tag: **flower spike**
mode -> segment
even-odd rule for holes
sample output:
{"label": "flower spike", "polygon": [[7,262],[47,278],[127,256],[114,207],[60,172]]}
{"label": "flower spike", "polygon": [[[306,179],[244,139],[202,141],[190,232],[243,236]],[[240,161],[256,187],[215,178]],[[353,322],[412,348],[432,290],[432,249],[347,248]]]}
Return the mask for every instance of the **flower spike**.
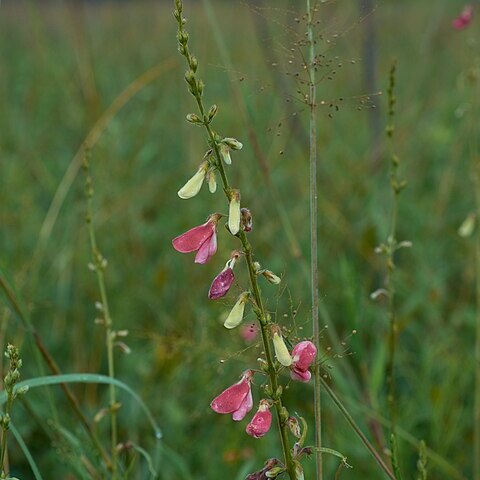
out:
{"label": "flower spike", "polygon": [[189,199],[197,195],[201,188],[208,170],[209,166],[208,161],[203,161],[198,170],[195,174],[178,192],[178,196],[183,199]]}

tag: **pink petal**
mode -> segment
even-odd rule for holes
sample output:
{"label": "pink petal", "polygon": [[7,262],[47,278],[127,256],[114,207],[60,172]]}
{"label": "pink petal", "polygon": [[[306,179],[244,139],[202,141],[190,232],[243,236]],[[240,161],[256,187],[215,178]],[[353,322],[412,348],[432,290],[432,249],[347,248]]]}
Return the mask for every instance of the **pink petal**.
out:
{"label": "pink petal", "polygon": [[208,295],[210,299],[214,300],[222,297],[227,294],[234,280],[234,274],[232,268],[228,267],[217,275],[213,281],[210,287]]}
{"label": "pink petal", "polygon": [[251,436],[255,438],[259,438],[265,435],[269,430],[271,426],[272,418],[271,412],[267,409],[262,408],[262,405],[252,419],[246,428],[246,433]]}
{"label": "pink petal", "polygon": [[296,345],[292,351],[292,355],[294,367],[295,367],[301,370],[307,370],[310,366],[315,360],[316,355],[317,351],[315,345],[310,341],[302,341]]}
{"label": "pink petal", "polygon": [[210,405],[213,410],[218,413],[223,414],[233,413],[239,409],[250,391],[250,380],[254,372],[247,370],[240,381],[225,390],[213,400]]}
{"label": "pink petal", "polygon": [[306,383],[311,379],[311,372],[308,370],[302,370],[295,367],[292,367],[290,371],[291,378],[296,381],[298,381]]}
{"label": "pink petal", "polygon": [[235,421],[240,421],[245,417],[248,412],[250,412],[253,407],[253,399],[251,391],[251,389],[249,389],[249,391],[247,395],[240,406],[238,410],[237,410],[233,413],[232,418]]}
{"label": "pink petal", "polygon": [[216,232],[214,232],[212,236],[203,243],[199,249],[195,258],[195,263],[204,264],[208,262],[212,256],[216,253],[217,247]]}
{"label": "pink petal", "polygon": [[208,240],[215,234],[215,224],[211,222],[207,222],[204,224],[193,228],[172,240],[173,247],[180,253],[189,253],[197,250]]}
{"label": "pink petal", "polygon": [[240,333],[243,339],[248,342],[254,341],[258,334],[258,328],[255,323],[253,323],[248,325],[244,325],[240,331]]}

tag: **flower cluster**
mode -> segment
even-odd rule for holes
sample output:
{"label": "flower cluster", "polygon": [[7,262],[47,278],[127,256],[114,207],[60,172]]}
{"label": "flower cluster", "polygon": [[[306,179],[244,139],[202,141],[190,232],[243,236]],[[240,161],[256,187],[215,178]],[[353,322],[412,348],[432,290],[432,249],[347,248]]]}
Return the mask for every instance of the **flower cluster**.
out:
{"label": "flower cluster", "polygon": [[[274,326],[273,340],[276,357],[280,364],[290,367],[291,379],[302,382],[308,382],[311,377],[310,366],[314,363],[316,355],[316,349],[313,343],[309,341],[302,341],[295,346],[290,354],[280,333],[279,326]],[[253,399],[251,389],[251,384],[254,374],[253,370],[248,370],[243,373],[241,380],[229,387],[212,400],[210,407],[218,414],[232,414],[232,420],[241,421],[253,408]],[[263,398],[259,403],[258,410],[246,427],[246,433],[255,438],[263,437],[269,430],[273,419],[270,410],[270,402]]]}

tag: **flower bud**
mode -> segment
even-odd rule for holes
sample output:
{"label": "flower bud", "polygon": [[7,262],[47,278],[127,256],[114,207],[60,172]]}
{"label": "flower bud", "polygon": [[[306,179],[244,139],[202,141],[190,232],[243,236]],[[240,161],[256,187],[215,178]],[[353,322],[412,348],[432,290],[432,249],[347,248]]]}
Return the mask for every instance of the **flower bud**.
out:
{"label": "flower bud", "polygon": [[253,226],[253,219],[250,210],[246,208],[241,208],[241,223],[242,227],[245,232],[249,232],[252,230]]}
{"label": "flower bud", "polygon": [[186,118],[188,122],[197,125],[203,125],[203,123],[201,119],[194,113],[189,113],[191,114],[187,114]]}
{"label": "flower bud", "polygon": [[269,270],[264,270],[262,273],[262,274],[269,282],[270,283],[274,285],[278,285],[281,281],[281,278],[279,277]]}
{"label": "flower bud", "polygon": [[301,437],[301,432],[300,425],[296,417],[290,416],[287,421],[287,423],[291,433],[298,439]]}
{"label": "flower bud", "polygon": [[462,223],[458,230],[458,233],[460,237],[464,237],[465,238],[471,236],[475,228],[476,220],[476,216],[474,213],[470,213]]}
{"label": "flower bud", "polygon": [[231,165],[232,162],[230,154],[230,149],[228,146],[228,145],[221,143],[219,146],[219,152],[225,164],[230,165]]}
{"label": "flower bud", "polygon": [[207,115],[208,120],[210,123],[212,119],[216,116],[218,109],[217,105],[213,104],[210,108]]}
{"label": "flower bud", "polygon": [[185,74],[185,79],[188,84],[192,87],[195,85],[195,75],[193,71],[191,70],[187,70],[187,71]]}
{"label": "flower bud", "polygon": [[217,188],[216,175],[214,170],[209,170],[207,173],[207,180],[210,193],[215,193]]}
{"label": "flower bud", "polygon": [[260,402],[259,407],[256,413],[246,428],[246,433],[251,436],[255,438],[259,438],[264,436],[269,430],[271,425],[272,419],[272,415],[269,409],[270,406],[268,400],[262,399]]}
{"label": "flower bud", "polygon": [[224,327],[228,329],[232,329],[239,325],[242,322],[244,313],[245,305],[248,299],[249,293],[244,291],[239,297],[236,303],[230,312],[227,318],[224,323]]}
{"label": "flower bud", "polygon": [[209,166],[208,161],[203,161],[198,170],[195,174],[178,192],[178,196],[183,199],[188,199],[193,197],[197,195],[200,190],[206,175]]}
{"label": "flower bud", "polygon": [[231,195],[229,208],[228,227],[232,235],[236,235],[240,229],[240,216],[241,218],[240,209],[240,190],[232,190]]}
{"label": "flower bud", "polygon": [[224,138],[222,141],[222,143],[224,143],[233,150],[241,150],[243,146],[243,144],[237,140],[233,138]]}
{"label": "flower bud", "polygon": [[286,346],[279,326],[274,324],[273,329],[273,340],[275,355],[280,364],[284,366],[289,367],[292,363],[292,359],[288,350]]}

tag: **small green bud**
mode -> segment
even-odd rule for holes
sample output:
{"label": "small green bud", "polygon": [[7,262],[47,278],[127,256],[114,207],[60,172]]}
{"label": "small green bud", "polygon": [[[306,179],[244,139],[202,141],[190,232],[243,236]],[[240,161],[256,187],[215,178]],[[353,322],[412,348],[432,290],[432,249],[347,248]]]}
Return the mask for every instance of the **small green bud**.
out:
{"label": "small green bud", "polygon": [[210,108],[207,115],[209,123],[210,122],[211,122],[213,118],[214,118],[217,113],[218,109],[217,105],[213,104]]}
{"label": "small green bud", "polygon": [[197,125],[203,125],[203,121],[199,118],[199,116],[194,113],[189,113],[191,114],[187,114],[186,118],[188,122]]}
{"label": "small green bud", "polygon": [[193,71],[191,70],[187,70],[185,74],[185,79],[188,84],[193,88],[195,85],[195,75]]}
{"label": "small green bud", "polygon": [[203,81],[201,80],[200,79],[197,83],[197,90],[200,96],[203,94],[204,87],[205,85]]}
{"label": "small green bud", "polygon": [[23,395],[27,393],[29,389],[29,387],[30,386],[26,385],[25,386],[18,388],[15,392],[17,396],[19,395]]}
{"label": "small green bud", "polygon": [[195,56],[191,56],[190,61],[190,66],[194,73],[195,71],[196,73],[198,66],[198,61]]}

